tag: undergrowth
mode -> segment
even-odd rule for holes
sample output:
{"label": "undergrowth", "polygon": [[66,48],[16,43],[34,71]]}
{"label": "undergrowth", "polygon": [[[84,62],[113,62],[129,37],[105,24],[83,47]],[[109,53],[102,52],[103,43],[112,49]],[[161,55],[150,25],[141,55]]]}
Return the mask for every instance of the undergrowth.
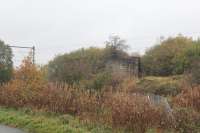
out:
{"label": "undergrowth", "polygon": [[35,111],[28,109],[18,109],[10,108],[0,107],[0,123],[14,127],[20,128],[29,133],[111,133],[113,130],[111,128],[98,124],[87,123],[83,123],[76,118],[70,115],[64,115],[52,113],[48,113],[40,111]]}
{"label": "undergrowth", "polygon": [[[149,129],[176,130],[182,133],[187,133],[188,130],[191,130],[191,126],[195,126],[193,133],[199,133],[196,122],[188,126],[183,123],[194,121],[199,122],[199,116],[197,112],[199,111],[199,87],[198,87],[192,91],[190,90],[176,93],[176,89],[172,88],[173,91],[169,93],[164,89],[159,89],[155,91],[161,93],[164,95],[171,95],[176,97],[172,102],[174,106],[194,109],[192,115],[185,117],[187,113],[182,110],[175,110],[171,113],[165,111],[162,105],[153,105],[148,96],[137,91],[137,83],[132,79],[124,79],[117,84],[117,86],[107,86],[100,91],[93,91],[72,85],[57,83],[49,83],[45,78],[44,71],[31,63],[30,59],[26,59],[19,68],[15,70],[14,77],[11,81],[4,85],[0,86],[0,105],[8,107],[21,108],[26,108],[34,110],[39,110],[52,113],[60,114],[60,116],[46,116],[36,115],[28,110],[24,112],[18,111],[17,112],[4,109],[1,109],[0,116],[0,122],[18,127],[21,127],[30,130],[31,132],[50,133],[75,132],[92,132],[96,133],[117,132],[123,132],[146,133]],[[96,123],[102,125],[113,128],[98,128],[102,126],[91,125],[91,123]],[[170,83],[176,84],[177,78],[176,76]],[[88,123],[87,125],[83,126],[79,122]],[[160,81],[167,80],[166,78],[164,79],[155,79]],[[77,116],[78,121],[73,118],[72,116]],[[115,79],[114,81],[119,81]],[[155,85],[157,85],[156,81]]]}

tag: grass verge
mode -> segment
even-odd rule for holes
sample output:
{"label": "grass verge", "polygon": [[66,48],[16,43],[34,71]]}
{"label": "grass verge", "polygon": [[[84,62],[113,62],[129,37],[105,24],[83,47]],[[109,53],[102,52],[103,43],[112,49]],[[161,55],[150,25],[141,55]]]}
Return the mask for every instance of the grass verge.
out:
{"label": "grass verge", "polygon": [[111,128],[106,127],[99,125],[91,124],[87,124],[87,125],[82,123],[77,119],[72,116],[68,115],[61,115],[49,113],[40,112],[32,111],[29,109],[21,109],[19,110],[11,108],[0,107],[0,123],[6,125],[13,127],[16,127],[22,129],[26,132],[31,133],[110,133],[112,132]]}

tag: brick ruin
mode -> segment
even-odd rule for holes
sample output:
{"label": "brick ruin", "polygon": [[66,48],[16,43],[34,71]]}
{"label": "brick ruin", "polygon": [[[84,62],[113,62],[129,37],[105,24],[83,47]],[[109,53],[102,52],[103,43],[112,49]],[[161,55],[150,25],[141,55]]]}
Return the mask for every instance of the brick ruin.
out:
{"label": "brick ruin", "polygon": [[129,76],[133,76],[139,78],[141,75],[141,64],[140,57],[130,56],[129,57],[119,58],[109,59],[111,60],[107,61],[106,67],[112,71],[116,73],[116,72],[120,74],[123,74]]}

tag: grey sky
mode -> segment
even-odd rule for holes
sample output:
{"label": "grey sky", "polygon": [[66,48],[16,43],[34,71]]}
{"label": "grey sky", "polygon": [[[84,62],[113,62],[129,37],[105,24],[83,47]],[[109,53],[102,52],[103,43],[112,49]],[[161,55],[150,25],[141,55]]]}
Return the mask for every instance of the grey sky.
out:
{"label": "grey sky", "polygon": [[180,33],[184,35],[196,37],[200,35],[200,0],[121,0],[0,0],[0,38],[6,42],[13,45],[30,46],[35,45],[37,56],[36,58],[38,63],[45,63],[57,54],[71,51],[81,47],[98,46],[102,47],[110,34],[114,33],[119,35],[123,38],[127,40],[127,42],[131,47],[133,52],[138,52],[142,53],[147,48],[155,44],[156,40],[159,36],[163,36],[167,37],[176,35]]}

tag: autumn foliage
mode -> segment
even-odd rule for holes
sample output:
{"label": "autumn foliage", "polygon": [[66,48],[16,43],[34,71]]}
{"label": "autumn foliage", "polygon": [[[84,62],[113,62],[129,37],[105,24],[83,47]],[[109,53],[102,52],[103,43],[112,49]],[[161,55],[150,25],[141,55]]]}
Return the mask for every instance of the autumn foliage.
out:
{"label": "autumn foliage", "polygon": [[[21,107],[30,108],[43,111],[60,113],[65,114],[70,114],[78,116],[81,120],[86,121],[98,122],[112,126],[114,128],[124,128],[128,131],[139,133],[144,133],[150,128],[174,129],[181,130],[183,126],[185,130],[189,130],[190,128],[181,123],[177,124],[177,119],[182,119],[184,124],[185,121],[197,120],[195,119],[185,119],[184,114],[179,111],[174,112],[174,119],[168,116],[161,106],[156,106],[149,101],[148,97],[142,94],[133,93],[136,86],[135,80],[131,79],[122,80],[118,86],[112,86],[105,88],[100,91],[95,91],[87,90],[83,88],[63,83],[52,83],[47,81],[45,77],[45,71],[39,67],[32,64],[29,57],[24,60],[21,66],[14,71],[14,76],[12,80],[6,84],[2,85],[0,88],[0,105],[3,106],[14,107],[18,108]],[[199,89],[198,87],[191,91],[186,91],[178,95],[174,103],[176,103],[181,106],[187,106],[189,105],[199,111],[199,102],[200,97],[199,93]]]}
{"label": "autumn foliage", "polygon": [[187,107],[195,109],[195,110],[200,112],[200,86],[199,86],[192,88],[188,89],[188,88],[183,90],[183,92],[174,98],[174,103],[179,106],[183,107]]}

